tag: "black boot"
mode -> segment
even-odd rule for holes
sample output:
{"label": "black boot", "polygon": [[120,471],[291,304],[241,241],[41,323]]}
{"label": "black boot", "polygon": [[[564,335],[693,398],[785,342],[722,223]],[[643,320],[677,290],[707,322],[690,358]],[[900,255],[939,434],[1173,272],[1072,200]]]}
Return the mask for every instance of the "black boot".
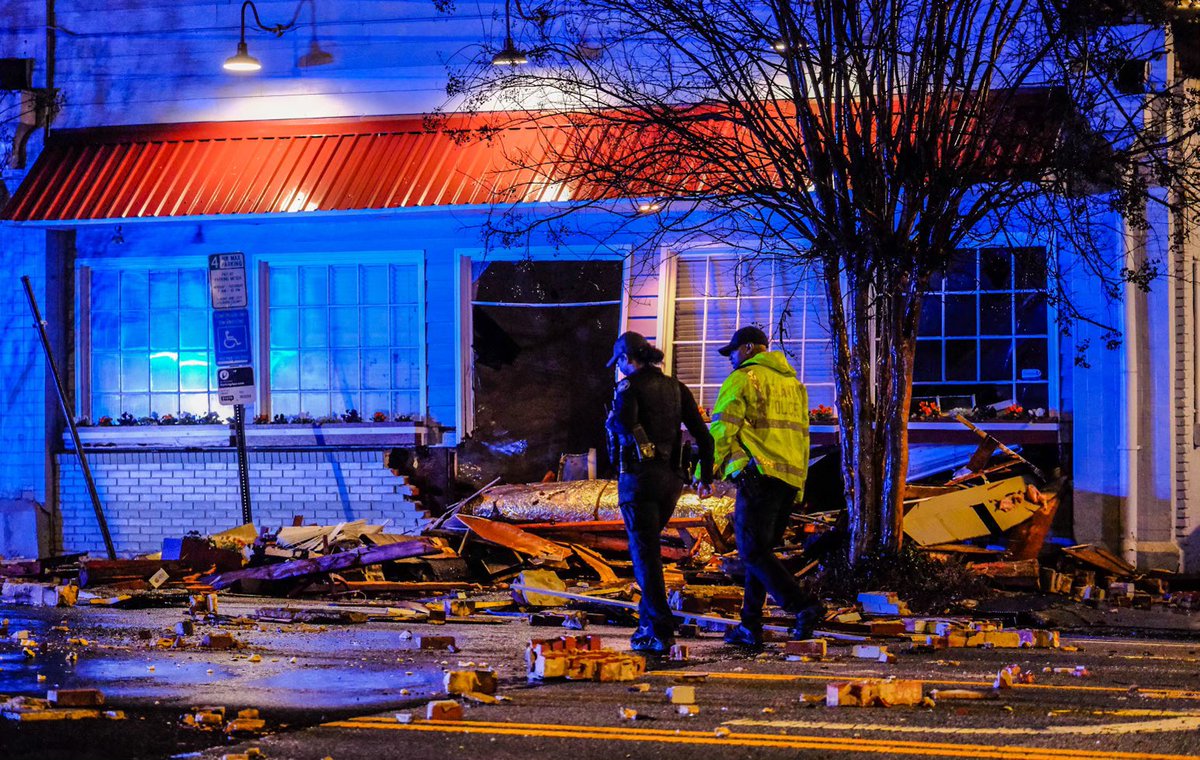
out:
{"label": "black boot", "polygon": [[761,625],[748,625],[740,622],[737,626],[727,628],[724,634],[724,641],[729,644],[741,647],[754,649],[761,648],[764,642]]}
{"label": "black boot", "polygon": [[802,608],[796,613],[794,627],[788,632],[796,639],[810,639],[817,625],[824,621],[825,611],[824,606],[817,601]]}

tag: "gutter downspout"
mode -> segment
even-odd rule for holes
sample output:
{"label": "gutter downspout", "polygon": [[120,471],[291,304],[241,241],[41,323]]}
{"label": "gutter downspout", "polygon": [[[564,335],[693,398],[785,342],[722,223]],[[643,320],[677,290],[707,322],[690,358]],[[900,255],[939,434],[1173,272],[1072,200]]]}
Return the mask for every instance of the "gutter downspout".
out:
{"label": "gutter downspout", "polygon": [[[1124,497],[1121,502],[1119,551],[1122,557],[1136,568],[1138,551],[1137,539],[1138,529],[1140,434],[1139,406],[1140,392],[1139,357],[1140,342],[1139,335],[1140,323],[1138,306],[1139,290],[1131,281],[1124,282],[1124,334],[1123,369],[1125,404],[1125,423],[1123,447],[1124,463]],[[1137,271],[1143,242],[1137,231],[1130,229],[1126,224],[1124,263],[1128,271]]]}

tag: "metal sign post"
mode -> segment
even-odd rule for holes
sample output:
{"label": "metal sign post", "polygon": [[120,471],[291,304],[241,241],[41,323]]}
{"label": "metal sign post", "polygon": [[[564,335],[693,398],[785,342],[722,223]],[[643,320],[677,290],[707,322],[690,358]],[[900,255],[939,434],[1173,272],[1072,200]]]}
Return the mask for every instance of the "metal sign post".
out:
{"label": "metal sign post", "polygon": [[237,455],[239,488],[241,500],[243,524],[253,523],[245,429],[245,404],[254,402],[255,390],[250,348],[250,327],[244,254],[239,253],[209,255],[209,278],[211,302],[213,307],[214,362],[218,365],[218,404],[234,406],[233,437]]}
{"label": "metal sign post", "polygon": [[109,559],[115,559],[116,555],[114,546],[90,468],[80,440],[75,420],[53,357],[46,329],[46,324],[42,319],[28,276],[22,276],[21,279],[29,304],[58,396],[72,439],[75,451],[79,459],[81,468]]}

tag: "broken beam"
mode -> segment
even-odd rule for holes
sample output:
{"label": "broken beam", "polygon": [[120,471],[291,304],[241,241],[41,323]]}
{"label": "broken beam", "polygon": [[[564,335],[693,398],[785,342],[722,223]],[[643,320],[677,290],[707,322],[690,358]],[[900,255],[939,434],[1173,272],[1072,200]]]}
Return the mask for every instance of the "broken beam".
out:
{"label": "broken beam", "polygon": [[366,566],[407,557],[420,556],[441,551],[422,540],[415,540],[375,547],[364,547],[345,552],[307,559],[294,560],[208,576],[202,580],[218,590],[243,580],[254,580],[267,581],[288,579]]}
{"label": "broken beam", "polygon": [[[638,607],[637,603],[557,590],[540,588],[514,582],[511,587],[513,591],[528,592],[548,596],[621,608],[637,611]],[[670,610],[674,616],[685,620],[710,623],[730,627],[738,625],[738,620],[708,615],[703,615],[677,610]],[[783,626],[769,625],[764,625],[763,630],[788,633],[788,628]]]}

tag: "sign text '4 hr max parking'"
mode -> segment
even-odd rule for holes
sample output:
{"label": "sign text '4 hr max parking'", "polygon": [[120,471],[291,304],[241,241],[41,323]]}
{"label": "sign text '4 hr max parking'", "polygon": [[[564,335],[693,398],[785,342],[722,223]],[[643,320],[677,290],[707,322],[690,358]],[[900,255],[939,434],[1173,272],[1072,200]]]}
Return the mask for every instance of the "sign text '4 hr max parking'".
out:
{"label": "sign text '4 hr max parking'", "polygon": [[255,392],[251,348],[251,337],[245,257],[242,253],[209,254],[209,280],[213,317],[214,359],[220,369],[218,375],[218,402],[224,405],[253,403]]}

